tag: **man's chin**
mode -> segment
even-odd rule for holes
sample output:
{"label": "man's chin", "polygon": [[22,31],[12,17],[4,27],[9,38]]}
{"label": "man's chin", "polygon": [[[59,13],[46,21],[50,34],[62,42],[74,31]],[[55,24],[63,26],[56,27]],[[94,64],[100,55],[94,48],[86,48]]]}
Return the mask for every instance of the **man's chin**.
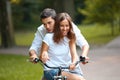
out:
{"label": "man's chin", "polygon": [[49,30],[46,32],[51,33],[53,32]]}

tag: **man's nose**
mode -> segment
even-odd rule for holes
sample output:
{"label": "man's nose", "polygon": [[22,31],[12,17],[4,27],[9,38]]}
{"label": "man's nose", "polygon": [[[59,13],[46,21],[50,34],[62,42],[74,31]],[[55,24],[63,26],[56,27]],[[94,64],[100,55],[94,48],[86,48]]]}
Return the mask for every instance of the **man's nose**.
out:
{"label": "man's nose", "polygon": [[46,27],[47,28],[51,27],[47,24]]}

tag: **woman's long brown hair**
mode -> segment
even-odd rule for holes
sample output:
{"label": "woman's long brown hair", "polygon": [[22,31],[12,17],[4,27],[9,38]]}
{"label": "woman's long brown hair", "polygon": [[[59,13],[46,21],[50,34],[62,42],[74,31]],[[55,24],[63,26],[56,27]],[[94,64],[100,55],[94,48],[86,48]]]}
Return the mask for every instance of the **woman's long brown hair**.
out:
{"label": "woman's long brown hair", "polygon": [[75,39],[75,35],[73,31],[72,20],[70,16],[66,13],[65,12],[63,13],[59,13],[56,17],[55,21],[55,25],[54,30],[53,29],[54,34],[53,38],[54,42],[58,43],[62,40],[60,39],[63,39],[63,36],[60,29],[60,22],[66,19],[69,23],[70,28],[68,34],[67,35],[68,39],[75,41],[76,37]]}

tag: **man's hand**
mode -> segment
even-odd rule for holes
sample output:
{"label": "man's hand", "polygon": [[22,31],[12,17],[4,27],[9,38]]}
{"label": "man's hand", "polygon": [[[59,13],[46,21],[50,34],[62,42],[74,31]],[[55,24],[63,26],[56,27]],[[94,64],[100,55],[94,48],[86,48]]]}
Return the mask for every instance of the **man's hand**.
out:
{"label": "man's hand", "polygon": [[73,64],[70,64],[69,68],[71,69],[69,70],[74,70],[76,66],[75,63],[71,63]]}
{"label": "man's hand", "polygon": [[38,58],[34,50],[31,50],[29,53],[29,59],[32,63],[36,63],[33,61],[35,58]]}

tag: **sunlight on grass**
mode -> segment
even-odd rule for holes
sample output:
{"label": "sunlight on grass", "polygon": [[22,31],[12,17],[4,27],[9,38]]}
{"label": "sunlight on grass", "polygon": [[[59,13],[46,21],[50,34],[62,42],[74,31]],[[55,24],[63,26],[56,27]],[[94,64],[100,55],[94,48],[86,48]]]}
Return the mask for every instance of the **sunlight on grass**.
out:
{"label": "sunlight on grass", "polygon": [[16,55],[0,54],[0,80],[34,80],[32,79],[36,80],[40,80],[40,79],[42,75],[42,69],[43,69],[40,64],[33,64],[29,62],[26,61],[28,57],[26,56]]}
{"label": "sunlight on grass", "polygon": [[115,34],[113,37],[111,34],[111,28],[107,25],[88,25],[90,26],[86,25],[88,26],[82,25],[80,26],[79,27],[82,33],[90,44],[98,45],[102,45],[107,43],[113,39],[117,36],[120,35],[120,31],[119,33],[116,28],[115,33]]}
{"label": "sunlight on grass", "polygon": [[34,36],[35,32],[31,32],[33,31],[29,32],[16,32],[15,37],[16,45],[21,46],[30,46],[32,42],[32,41],[34,38]]}

